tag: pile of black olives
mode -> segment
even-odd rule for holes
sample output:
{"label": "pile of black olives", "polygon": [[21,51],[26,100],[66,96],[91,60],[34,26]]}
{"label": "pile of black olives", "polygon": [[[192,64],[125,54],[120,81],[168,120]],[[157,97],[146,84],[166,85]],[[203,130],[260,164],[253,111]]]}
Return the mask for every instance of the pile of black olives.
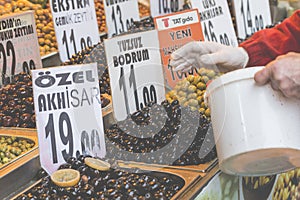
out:
{"label": "pile of black olives", "polygon": [[[31,75],[24,73],[19,73],[21,74],[14,75],[11,79],[8,84],[3,85],[0,89],[0,126],[7,127],[35,128],[36,126],[34,106],[33,96],[32,81]],[[110,103],[109,99],[102,95],[101,96],[102,109]]]}
{"label": "pile of black olives", "polygon": [[33,99],[33,92],[32,85],[31,76],[25,73],[21,73],[16,75],[12,78],[8,84],[4,85],[0,88],[0,126],[9,127],[35,128],[36,124],[35,123],[34,104]]}
{"label": "pile of black olives", "polygon": [[72,57],[70,60],[63,63],[61,65],[65,65],[85,64],[97,62],[98,75],[99,79],[99,85],[101,94],[105,94],[105,93],[110,95],[111,93],[110,85],[109,80],[109,76],[106,58],[104,44],[103,42],[99,42],[99,43],[93,46],[94,47],[89,47],[81,51],[76,54],[72,55]]}
{"label": "pile of black olives", "polygon": [[16,200],[39,199],[39,200],[46,199],[56,200],[91,199],[116,199],[120,200],[139,199],[162,199],[160,200],[171,199],[184,185],[184,180],[177,176],[160,172],[140,171],[131,172],[120,169],[111,169],[107,171],[101,171],[88,167],[84,162],[85,156],[80,155],[78,159],[70,158],[67,163],[60,166],[61,169],[66,168],[70,168],[78,170],[80,173],[81,179],[77,185],[70,187],[59,187],[52,182],[49,176],[42,178],[41,182],[29,190],[17,197]]}
{"label": "pile of black olives", "polygon": [[122,33],[124,34],[140,32],[151,30],[154,30],[154,21],[152,17],[148,17],[144,19],[143,19],[140,21],[135,21],[132,25],[128,30],[126,33]]}
{"label": "pile of black olives", "polygon": [[107,157],[119,160],[133,161],[151,163],[174,165],[193,165],[206,163],[216,158],[216,152],[214,140],[212,136],[212,132],[208,132],[210,124],[207,118],[196,111],[191,111],[189,107],[181,107],[176,99],[171,103],[165,100],[160,104],[152,103],[140,110],[128,116],[125,120],[118,122],[105,130],[107,154]]}

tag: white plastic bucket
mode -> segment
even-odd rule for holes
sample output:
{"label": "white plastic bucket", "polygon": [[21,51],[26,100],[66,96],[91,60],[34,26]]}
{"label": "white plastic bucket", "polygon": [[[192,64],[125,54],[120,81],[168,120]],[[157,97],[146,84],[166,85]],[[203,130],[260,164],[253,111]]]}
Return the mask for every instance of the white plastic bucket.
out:
{"label": "white plastic bucket", "polygon": [[211,117],[220,169],[224,172],[230,174],[247,176],[248,175],[268,175],[280,173],[300,166],[300,101],[284,97],[281,93],[273,90],[269,84],[262,86],[258,86],[254,80],[254,74],[263,67],[254,67],[234,71],[223,75],[215,80],[207,87],[206,94],[206,99],[211,111]]}

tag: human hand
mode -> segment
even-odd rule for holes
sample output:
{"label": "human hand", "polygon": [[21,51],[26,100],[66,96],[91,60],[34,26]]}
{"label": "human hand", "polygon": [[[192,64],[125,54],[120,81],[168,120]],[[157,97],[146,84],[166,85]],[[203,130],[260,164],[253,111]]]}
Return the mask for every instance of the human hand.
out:
{"label": "human hand", "polygon": [[174,71],[178,71],[180,70],[184,72],[188,71],[192,67],[198,68],[203,67],[212,69],[218,66],[218,70],[222,72],[226,72],[245,67],[249,59],[247,52],[243,48],[239,47],[233,47],[224,45],[214,42],[190,42],[177,50],[171,54],[171,60],[170,65],[175,67]]}
{"label": "human hand", "polygon": [[269,82],[274,90],[280,91],[287,97],[300,99],[300,53],[293,52],[280,56],[279,56],[273,61],[267,64],[265,68],[257,72],[254,77],[255,80],[258,85],[263,85]]}

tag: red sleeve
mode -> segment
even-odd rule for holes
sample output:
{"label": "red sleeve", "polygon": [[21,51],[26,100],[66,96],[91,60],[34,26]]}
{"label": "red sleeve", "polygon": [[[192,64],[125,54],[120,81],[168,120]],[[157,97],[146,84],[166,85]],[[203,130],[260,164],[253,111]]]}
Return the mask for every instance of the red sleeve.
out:
{"label": "red sleeve", "polygon": [[249,57],[249,61],[247,66],[261,66],[265,65],[276,58],[278,56],[284,54],[288,52],[300,52],[300,10],[297,10],[293,15],[286,19],[280,24],[272,28],[266,29],[259,31],[254,34],[248,39],[239,45],[242,47],[248,52]]}

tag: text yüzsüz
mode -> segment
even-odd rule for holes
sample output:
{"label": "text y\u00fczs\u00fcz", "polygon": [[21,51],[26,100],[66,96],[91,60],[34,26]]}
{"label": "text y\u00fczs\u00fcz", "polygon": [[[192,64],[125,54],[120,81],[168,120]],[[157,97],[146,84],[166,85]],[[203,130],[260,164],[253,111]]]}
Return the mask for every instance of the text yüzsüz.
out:
{"label": "text y\u00fczs\u00fcz", "polygon": [[140,35],[139,37],[131,38],[123,40],[117,41],[118,46],[120,53],[124,52],[124,53],[119,55],[113,56],[113,61],[114,67],[120,67],[118,66],[128,65],[141,62],[146,61],[150,59],[149,54],[149,50],[143,46],[142,42],[142,38]]}

